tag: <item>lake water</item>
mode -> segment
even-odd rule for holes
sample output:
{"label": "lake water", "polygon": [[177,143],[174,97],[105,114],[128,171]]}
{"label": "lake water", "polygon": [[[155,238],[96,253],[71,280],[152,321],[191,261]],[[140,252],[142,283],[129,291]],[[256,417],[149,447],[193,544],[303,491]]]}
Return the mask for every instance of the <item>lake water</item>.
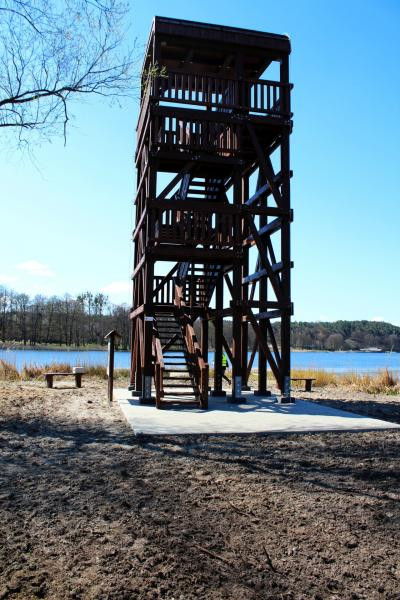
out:
{"label": "lake water", "polygon": [[[292,368],[306,368],[323,369],[338,372],[375,372],[380,369],[386,368],[400,372],[400,353],[384,353],[342,352],[300,352],[292,351]],[[43,350],[19,349],[17,350],[0,350],[0,358],[15,364],[16,368],[20,368],[25,364],[35,364],[39,366],[54,362],[71,364],[72,366],[81,365],[107,365],[107,352],[95,350],[84,351],[68,350]],[[116,352],[115,359],[115,368],[129,368],[130,362],[130,353],[125,351]],[[212,367],[214,360],[214,353],[210,352],[208,362]],[[257,367],[257,356],[254,362],[254,367]]]}

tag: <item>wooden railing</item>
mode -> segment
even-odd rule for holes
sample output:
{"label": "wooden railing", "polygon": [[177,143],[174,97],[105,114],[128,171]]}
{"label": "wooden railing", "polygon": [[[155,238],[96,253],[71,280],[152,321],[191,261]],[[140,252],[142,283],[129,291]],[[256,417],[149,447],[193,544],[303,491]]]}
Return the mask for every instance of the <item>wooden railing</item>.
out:
{"label": "wooden railing", "polygon": [[175,285],[175,297],[174,304],[178,309],[184,340],[189,358],[190,364],[198,390],[201,408],[206,409],[208,406],[208,391],[209,369],[208,364],[203,359],[200,346],[197,339],[194,329],[189,317],[185,312],[186,306],[183,296],[183,291],[181,286]]}
{"label": "wooden railing", "polygon": [[159,115],[154,118],[154,127],[152,130],[152,143],[162,145],[171,151],[188,150],[197,150],[217,152],[228,155],[237,153],[239,145],[238,134],[239,136],[239,125],[234,123],[227,124],[223,122],[217,122],[213,120],[207,120],[207,115],[202,112],[202,116],[197,119],[180,119],[173,117]]}
{"label": "wooden railing", "polygon": [[174,288],[174,282],[172,278],[166,280],[164,276],[154,276],[154,283],[156,292],[154,295],[154,304],[173,304],[175,291]]}
{"label": "wooden railing", "polygon": [[199,244],[209,247],[219,248],[240,245],[240,220],[239,211],[232,205],[227,205],[220,203],[198,203],[186,201],[174,201],[159,203],[160,208],[153,208],[154,230],[155,242],[162,243],[193,244],[195,246]]}
{"label": "wooden railing", "polygon": [[[201,106],[218,110],[243,110],[256,113],[275,115],[288,116],[290,112],[290,104],[289,100],[291,84],[284,84],[276,81],[257,79],[237,79],[171,71],[166,76],[153,78],[148,84],[151,99],[158,101],[183,105]],[[145,91],[143,105],[148,100]]]}
{"label": "wooden railing", "polygon": [[[210,300],[208,287],[211,285],[207,278],[203,275],[188,275],[182,287],[182,297],[186,306],[202,306]],[[164,276],[154,276],[154,284],[156,291],[154,295],[154,300],[155,304],[166,305],[170,305],[174,304],[175,294],[175,281],[171,278],[166,280]],[[211,292],[214,288],[211,286]]]}

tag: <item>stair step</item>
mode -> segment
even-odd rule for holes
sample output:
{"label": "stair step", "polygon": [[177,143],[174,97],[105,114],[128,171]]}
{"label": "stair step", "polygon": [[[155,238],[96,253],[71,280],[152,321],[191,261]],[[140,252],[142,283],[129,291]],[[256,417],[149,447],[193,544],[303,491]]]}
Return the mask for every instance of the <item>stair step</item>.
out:
{"label": "stair step", "polygon": [[167,365],[171,365],[178,366],[182,365],[184,366],[188,366],[186,362],[178,362],[164,361],[164,364]]}
{"label": "stair step", "polygon": [[201,406],[200,401],[196,400],[191,400],[183,401],[178,399],[172,400],[164,399],[161,403],[161,407],[167,407],[170,405],[178,404],[185,407],[193,408],[197,408]]}
{"label": "stair step", "polygon": [[166,383],[165,379],[164,381],[164,386],[167,388],[185,388],[189,390],[190,390],[191,395],[193,392],[193,388],[187,384],[183,383],[178,383],[174,384]]}
{"label": "stair step", "polygon": [[[190,397],[196,397],[192,390],[192,392],[191,393],[181,392],[172,392],[167,395],[170,396],[175,396],[179,397],[183,396]],[[165,400],[165,396],[164,394],[164,398]]]}

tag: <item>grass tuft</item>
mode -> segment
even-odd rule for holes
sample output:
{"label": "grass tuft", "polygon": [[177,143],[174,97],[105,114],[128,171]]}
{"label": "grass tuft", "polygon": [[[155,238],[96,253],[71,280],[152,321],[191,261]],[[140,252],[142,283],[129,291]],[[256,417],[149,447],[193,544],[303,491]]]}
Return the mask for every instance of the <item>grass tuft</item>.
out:
{"label": "grass tuft", "polygon": [[355,373],[342,374],[341,379],[341,383],[344,385],[350,386],[359,391],[371,394],[377,394],[396,395],[400,393],[400,378],[397,376],[386,367],[375,374],[364,374],[360,375]]}
{"label": "grass tuft", "polygon": [[3,380],[16,380],[20,379],[20,375],[16,367],[13,363],[3,360],[5,359],[0,359],[0,379]]}
{"label": "grass tuft", "polygon": [[[324,387],[330,385],[338,385],[338,377],[336,373],[324,370],[314,369],[293,369],[291,372],[291,378],[315,378],[313,385],[319,387]],[[297,382],[293,381],[291,386],[295,389],[300,388],[304,388],[304,382],[302,381]]]}

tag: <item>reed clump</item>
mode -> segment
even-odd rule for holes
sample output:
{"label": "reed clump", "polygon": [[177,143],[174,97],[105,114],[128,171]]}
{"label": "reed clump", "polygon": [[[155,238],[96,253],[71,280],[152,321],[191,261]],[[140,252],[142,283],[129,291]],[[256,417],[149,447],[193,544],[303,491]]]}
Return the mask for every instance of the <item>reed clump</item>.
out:
{"label": "reed clump", "polygon": [[38,365],[34,363],[29,364],[25,364],[20,371],[20,375],[21,379],[26,380],[38,379],[38,378],[42,377],[44,373],[49,372],[60,372],[67,373],[72,372],[71,364],[66,363],[53,362],[45,365]]}
{"label": "reed clump", "polygon": [[[310,378],[315,379],[312,386],[323,387],[330,385],[336,385],[339,383],[338,379],[338,375],[334,372],[330,372],[325,370],[313,369],[293,369],[291,372],[291,377],[295,379],[298,378]],[[304,381],[292,381],[292,387],[295,389],[300,388],[304,388]]]}
{"label": "reed clump", "polygon": [[14,364],[10,362],[0,359],[0,380],[16,380],[20,379],[20,374],[18,370]]}
{"label": "reed clump", "polygon": [[385,368],[374,374],[365,374],[347,373],[340,376],[340,382],[344,385],[350,386],[359,391],[371,394],[376,394],[395,395],[400,394],[400,378],[387,368]]}

